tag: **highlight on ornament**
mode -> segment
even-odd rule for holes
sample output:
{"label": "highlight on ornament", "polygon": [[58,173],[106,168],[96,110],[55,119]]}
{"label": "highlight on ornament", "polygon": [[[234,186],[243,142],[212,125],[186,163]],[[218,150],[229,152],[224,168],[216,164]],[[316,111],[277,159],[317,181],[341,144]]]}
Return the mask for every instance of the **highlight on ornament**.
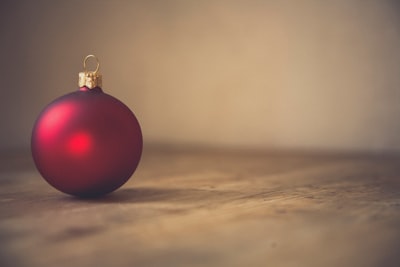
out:
{"label": "highlight on ornament", "polygon": [[[100,63],[95,55],[87,55],[83,61],[83,72],[79,73],[78,88],[74,91],[57,98],[46,106],[39,115],[33,127],[31,139],[31,149],[34,162],[40,174],[50,185],[62,192],[80,197],[97,197],[112,192],[120,187],[128,181],[135,171],[138,165],[142,154],[143,142],[141,127],[135,115],[126,105],[116,98],[104,92],[102,86],[102,76],[100,72]],[[88,59],[94,59],[97,67],[92,72],[86,68]]]}

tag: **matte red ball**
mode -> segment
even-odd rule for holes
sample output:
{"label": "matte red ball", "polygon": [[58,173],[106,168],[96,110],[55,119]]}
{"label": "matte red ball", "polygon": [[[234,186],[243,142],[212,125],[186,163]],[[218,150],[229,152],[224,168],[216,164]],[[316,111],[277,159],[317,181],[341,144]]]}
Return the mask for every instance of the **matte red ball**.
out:
{"label": "matte red ball", "polygon": [[55,188],[65,193],[82,197],[92,197],[107,194],[122,186],[132,175],[136,169],[141,157],[143,143],[141,129],[137,119],[130,109],[119,100],[105,93],[99,88],[89,89],[83,87],[76,91],[65,95],[53,101],[40,114],[33,128],[31,143],[32,155],[37,168],[46,181]]}

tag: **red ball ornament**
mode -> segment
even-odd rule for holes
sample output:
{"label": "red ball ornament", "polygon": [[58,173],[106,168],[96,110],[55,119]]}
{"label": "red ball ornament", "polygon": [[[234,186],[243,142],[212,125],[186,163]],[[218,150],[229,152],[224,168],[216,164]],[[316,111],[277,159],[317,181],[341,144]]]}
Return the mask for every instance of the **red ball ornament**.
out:
{"label": "red ball ornament", "polygon": [[101,88],[101,76],[98,72],[99,62],[94,72],[86,70],[86,63],[87,59],[94,56],[90,55],[85,58],[84,63],[85,72],[80,73],[79,90],[60,97],[49,104],[40,114],[33,128],[31,142],[32,155],[37,168],[45,180],[55,188],[65,193],[82,197],[94,197],[109,193],[120,187],[129,179],[136,169],[141,157],[143,143],[141,129],[137,119],[130,109],[119,100],[103,92]]}

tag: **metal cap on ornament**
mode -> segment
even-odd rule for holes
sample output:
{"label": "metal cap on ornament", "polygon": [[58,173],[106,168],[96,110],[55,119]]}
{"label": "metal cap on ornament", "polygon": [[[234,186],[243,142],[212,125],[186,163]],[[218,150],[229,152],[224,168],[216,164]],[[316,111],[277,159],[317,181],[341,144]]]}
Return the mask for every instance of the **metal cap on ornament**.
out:
{"label": "metal cap on ornament", "polygon": [[[92,89],[98,87],[102,88],[102,76],[99,72],[99,61],[96,56],[92,55],[87,55],[89,56],[86,56],[83,63],[84,71],[79,73],[79,87],[86,87],[90,89]],[[95,71],[91,71],[87,70],[87,68],[86,63],[89,58],[93,58],[95,59],[97,63]]]}

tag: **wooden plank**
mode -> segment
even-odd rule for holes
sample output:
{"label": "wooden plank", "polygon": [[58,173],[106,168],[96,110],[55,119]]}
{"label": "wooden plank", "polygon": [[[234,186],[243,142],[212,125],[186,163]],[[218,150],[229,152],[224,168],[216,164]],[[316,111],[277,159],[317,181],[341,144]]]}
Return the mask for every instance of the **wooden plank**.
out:
{"label": "wooden plank", "polygon": [[59,193],[46,184],[36,171],[28,155],[4,155],[1,161],[0,186],[0,266],[210,266],[400,266],[400,158],[395,156],[333,155],[294,153],[278,153],[189,149],[154,148],[145,151],[141,164],[134,176],[123,188],[103,198],[90,200],[82,200]]}

